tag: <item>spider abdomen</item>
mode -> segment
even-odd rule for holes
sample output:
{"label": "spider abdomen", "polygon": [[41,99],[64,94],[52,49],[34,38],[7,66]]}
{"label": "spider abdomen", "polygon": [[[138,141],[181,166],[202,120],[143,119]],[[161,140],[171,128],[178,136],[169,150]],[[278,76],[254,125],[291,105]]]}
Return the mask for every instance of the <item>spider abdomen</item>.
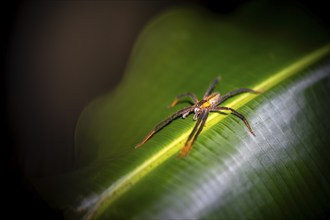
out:
{"label": "spider abdomen", "polygon": [[203,108],[213,107],[218,101],[220,97],[220,93],[212,93],[212,94],[208,96],[204,99],[207,101],[203,103],[200,107]]}

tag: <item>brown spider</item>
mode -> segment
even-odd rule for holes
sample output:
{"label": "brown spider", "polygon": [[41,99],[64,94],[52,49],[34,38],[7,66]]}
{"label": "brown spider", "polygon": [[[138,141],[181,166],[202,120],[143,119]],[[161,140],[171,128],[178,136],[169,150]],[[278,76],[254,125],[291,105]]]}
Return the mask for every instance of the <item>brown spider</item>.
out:
{"label": "brown spider", "polygon": [[194,112],[193,120],[197,120],[197,122],[180,152],[181,153],[178,155],[179,159],[182,155],[187,156],[194,142],[202,130],[208,117],[210,111],[214,111],[229,110],[236,116],[243,120],[245,124],[251,133],[254,137],[255,135],[245,117],[234,109],[227,107],[217,106],[222,103],[229,98],[238,94],[247,92],[254,93],[260,93],[260,92],[245,88],[240,88],[230,92],[222,96],[217,92],[211,93],[216,85],[219,81],[221,77],[217,77],[210,85],[204,95],[202,100],[200,102],[194,93],[185,93],[177,96],[169,107],[174,107],[180,99],[185,97],[189,97],[193,100],[194,104],[190,106],[178,111],[154,127],[144,139],[138,144],[134,147],[136,148],[140,147],[157,132],[173,120],[181,116],[185,119],[190,113]]}

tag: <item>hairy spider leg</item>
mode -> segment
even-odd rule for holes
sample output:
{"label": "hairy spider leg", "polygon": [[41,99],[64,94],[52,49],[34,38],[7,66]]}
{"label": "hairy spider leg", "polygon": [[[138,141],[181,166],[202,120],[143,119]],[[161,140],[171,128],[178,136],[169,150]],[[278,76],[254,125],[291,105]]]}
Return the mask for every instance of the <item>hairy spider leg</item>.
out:
{"label": "hairy spider leg", "polygon": [[256,91],[251,89],[245,88],[240,88],[238,89],[237,89],[227,93],[220,97],[216,104],[217,105],[221,104],[223,102],[229,98],[242,93],[253,93],[257,94],[262,92],[258,91]]}
{"label": "hairy spider leg", "polygon": [[179,159],[181,156],[186,154],[187,148],[189,148],[189,146],[192,146],[193,142],[192,144],[192,139],[195,134],[196,130],[198,129],[200,124],[202,120],[201,114],[198,118],[198,119],[193,129],[189,135],[188,139],[187,140],[184,145],[180,151],[179,155],[178,156]]}
{"label": "hairy spider leg", "polygon": [[186,157],[190,151],[192,147],[193,144],[202,130],[208,117],[209,111],[210,110],[204,110],[199,116],[195,126],[194,127],[183,147],[180,152],[178,156],[178,158],[182,157],[183,155]]}
{"label": "hairy spider leg", "polygon": [[218,82],[219,82],[221,78],[219,75],[210,85],[204,95],[203,98],[204,99],[211,94],[211,93],[215,87]]}
{"label": "hairy spider leg", "polygon": [[157,132],[173,120],[177,118],[182,115],[187,114],[188,114],[193,111],[193,106],[190,106],[178,111],[167,118],[154,127],[149,133],[140,143],[135,146],[135,148],[139,148],[140,147]]}
{"label": "hairy spider leg", "polygon": [[240,118],[240,119],[244,121],[245,125],[246,125],[250,132],[253,136],[256,136],[249,124],[246,118],[245,117],[245,116],[233,109],[228,107],[217,106],[217,107],[212,108],[211,111],[229,110],[230,111],[236,116]]}
{"label": "hairy spider leg", "polygon": [[171,104],[170,107],[174,107],[177,103],[181,99],[185,97],[189,97],[193,100],[194,104],[198,103],[199,102],[198,99],[195,94],[189,92],[187,93],[181,94],[177,96]]}

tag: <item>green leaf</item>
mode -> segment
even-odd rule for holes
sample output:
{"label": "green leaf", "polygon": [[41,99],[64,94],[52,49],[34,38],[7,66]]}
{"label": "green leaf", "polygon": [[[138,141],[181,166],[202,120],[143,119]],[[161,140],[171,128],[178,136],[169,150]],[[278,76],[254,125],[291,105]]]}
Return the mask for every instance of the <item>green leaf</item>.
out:
{"label": "green leaf", "polygon": [[[77,169],[66,174],[34,180],[36,188],[53,207],[65,210],[67,218],[146,219],[187,219],[196,218],[215,219],[305,217],[325,217],[330,198],[329,135],[330,67],[328,56],[330,50],[328,30],[297,8],[288,6],[279,9],[266,3],[252,2],[229,16],[220,16],[195,8],[183,8],[170,10],[155,18],[144,30],[137,41],[123,79],[116,89],[91,103],[81,115],[76,132]],[[223,94],[237,88],[244,87],[262,90],[262,95],[246,94],[235,97],[225,102],[224,106],[233,107],[246,116],[257,136],[250,135],[242,122],[234,116],[215,113],[211,114],[201,134],[195,143],[188,157],[179,159],[176,156],[194,125],[192,118],[177,119],[156,134],[137,151],[133,147],[144,138],[153,126],[177,110],[188,105],[184,102],[173,109],[167,108],[175,96],[188,91],[193,92],[200,98],[209,84],[218,75],[222,75],[222,80],[216,89]]]}

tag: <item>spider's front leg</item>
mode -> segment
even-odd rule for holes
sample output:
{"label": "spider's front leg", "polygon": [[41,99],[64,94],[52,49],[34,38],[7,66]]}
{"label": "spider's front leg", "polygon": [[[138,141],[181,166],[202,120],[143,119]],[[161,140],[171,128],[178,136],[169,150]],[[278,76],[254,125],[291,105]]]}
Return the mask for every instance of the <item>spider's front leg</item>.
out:
{"label": "spider's front leg", "polygon": [[234,115],[238,117],[242,120],[243,120],[243,121],[248,129],[249,129],[250,133],[254,136],[256,136],[249,124],[246,118],[245,117],[245,116],[233,109],[228,107],[217,106],[217,107],[212,108],[211,111],[216,111],[227,110],[231,111]]}
{"label": "spider's front leg", "polygon": [[167,118],[163,121],[156,125],[149,133],[140,143],[135,146],[135,148],[139,148],[140,147],[149,139],[158,131],[168,124],[173,120],[179,117],[180,116],[184,116],[192,112],[193,110],[193,106],[190,106],[188,107],[178,111],[172,115]]}
{"label": "spider's front leg", "polygon": [[184,145],[179,154],[178,157],[179,158],[183,156],[187,156],[191,149],[193,144],[202,130],[204,126],[208,116],[209,112],[208,110],[204,110],[199,116],[197,122]]}
{"label": "spider's front leg", "polygon": [[177,96],[171,104],[170,107],[174,107],[182,98],[189,97],[192,99],[194,104],[198,103],[198,99],[195,94],[188,92],[190,93],[185,93]]}

